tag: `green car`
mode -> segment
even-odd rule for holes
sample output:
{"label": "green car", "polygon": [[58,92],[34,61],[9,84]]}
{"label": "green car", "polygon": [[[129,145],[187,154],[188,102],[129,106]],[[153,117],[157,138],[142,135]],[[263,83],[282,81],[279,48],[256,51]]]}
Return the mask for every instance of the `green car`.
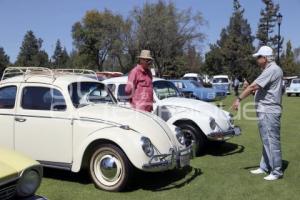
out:
{"label": "green car", "polygon": [[0,148],[0,198],[1,200],[30,198],[34,196],[34,194],[40,185],[41,183],[43,170],[41,165],[37,162],[16,152],[2,148]]}

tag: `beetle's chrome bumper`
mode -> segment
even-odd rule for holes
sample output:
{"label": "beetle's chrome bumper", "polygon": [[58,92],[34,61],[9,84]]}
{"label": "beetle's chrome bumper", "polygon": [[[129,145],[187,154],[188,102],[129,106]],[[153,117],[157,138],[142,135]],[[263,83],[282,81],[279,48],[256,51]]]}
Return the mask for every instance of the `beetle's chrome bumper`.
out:
{"label": "beetle's chrome bumper", "polygon": [[177,168],[182,168],[186,166],[189,166],[190,162],[190,158],[191,160],[195,155],[195,146],[193,143],[192,145],[184,149],[183,149],[176,151],[172,149],[170,154],[163,154],[155,155],[151,157],[150,161],[142,166],[145,171],[163,171],[172,169]]}
{"label": "beetle's chrome bumper", "polygon": [[241,135],[241,128],[237,126],[234,127],[226,131],[223,131],[213,132],[207,135],[208,138],[214,140],[221,141],[226,140],[234,136],[238,136]]}

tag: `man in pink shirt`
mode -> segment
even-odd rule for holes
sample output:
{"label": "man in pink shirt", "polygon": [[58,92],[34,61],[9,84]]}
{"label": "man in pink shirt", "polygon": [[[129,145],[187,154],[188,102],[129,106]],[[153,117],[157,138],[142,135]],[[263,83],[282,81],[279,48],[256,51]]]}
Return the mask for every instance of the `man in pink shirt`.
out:
{"label": "man in pink shirt", "polygon": [[140,56],[138,57],[139,59],[139,64],[136,65],[130,72],[128,77],[128,81],[126,86],[125,89],[126,94],[130,96],[130,102],[133,108],[144,111],[151,112],[153,109],[153,91],[152,78],[152,74],[149,68],[152,63],[153,59],[151,55],[149,50],[142,50]]}

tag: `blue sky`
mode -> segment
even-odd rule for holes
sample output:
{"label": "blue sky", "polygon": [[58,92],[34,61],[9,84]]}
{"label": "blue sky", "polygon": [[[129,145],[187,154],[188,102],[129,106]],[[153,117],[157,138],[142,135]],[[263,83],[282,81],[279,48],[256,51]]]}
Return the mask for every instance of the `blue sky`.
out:
{"label": "blue sky", "polygon": [[[60,39],[62,43],[70,52],[73,48],[72,43],[71,28],[74,23],[82,18],[87,10],[96,9],[101,10],[107,8],[126,17],[135,6],[141,7],[146,2],[157,2],[154,0],[58,0],[0,0],[0,17],[1,21],[0,25],[1,29],[0,34],[0,47],[3,47],[12,60],[10,61],[15,61],[24,36],[27,30],[33,30],[36,36],[44,39],[43,47],[51,57],[54,50],[56,40]],[[214,43],[219,37],[220,32],[223,27],[228,26],[229,18],[232,13],[232,0],[172,0],[179,9],[191,8],[195,12],[200,11],[209,24],[201,28],[207,37],[203,45],[203,51],[207,51],[209,43]],[[280,11],[283,15],[282,34],[286,41],[291,40],[294,47],[300,47],[300,0],[274,0],[275,3],[279,3],[281,7]],[[251,25],[253,34],[256,31],[257,26],[259,19],[259,13],[263,5],[261,0],[239,0],[245,9],[245,16]]]}

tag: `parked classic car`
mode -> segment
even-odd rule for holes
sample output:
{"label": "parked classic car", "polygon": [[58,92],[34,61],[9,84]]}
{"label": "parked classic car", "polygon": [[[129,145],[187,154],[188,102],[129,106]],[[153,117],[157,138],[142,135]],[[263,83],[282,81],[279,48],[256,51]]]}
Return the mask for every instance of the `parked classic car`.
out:
{"label": "parked classic car", "polygon": [[[104,84],[94,79],[84,75],[69,72],[65,75],[62,71],[58,72],[45,68],[12,68],[5,69],[0,86],[0,125],[1,129],[0,140],[0,145],[22,152],[39,161],[44,166],[77,172],[86,167],[89,171],[96,187],[110,191],[119,191],[125,188],[128,184],[135,168],[148,172],[164,171],[189,165],[192,146],[186,147],[183,135],[179,128],[169,126],[160,118],[152,114],[118,106],[114,97]],[[16,74],[21,76],[10,77]]]}
{"label": "parked classic car", "polygon": [[[235,126],[231,114],[210,103],[205,102],[198,100],[185,98],[181,96],[178,90],[172,82],[157,78],[153,78],[154,96],[154,108],[153,113],[160,117],[170,125],[175,125],[181,128],[185,136],[187,146],[195,141],[197,154],[203,152],[207,143],[207,140],[216,141],[225,141],[236,135],[240,135],[241,129]],[[120,105],[130,107],[129,100],[131,97],[125,94],[125,88],[128,78],[127,76],[109,79],[102,81],[110,88],[115,95]]]}
{"label": "parked classic car", "polygon": [[300,80],[298,77],[297,79],[293,79],[290,84],[289,87],[286,88],[286,92],[287,96],[290,96],[294,94],[297,96],[299,96],[300,94]]}
{"label": "parked classic car", "polygon": [[215,75],[217,76],[213,76],[212,81],[212,87],[216,89],[223,90],[227,92],[227,94],[230,94],[231,90],[230,81],[228,76],[226,75]]}
{"label": "parked classic car", "polygon": [[[19,199],[28,198],[33,196],[41,184],[43,171],[41,165],[37,162],[19,153],[9,150],[5,148],[0,148],[0,200]],[[45,198],[39,197],[40,200]],[[0,134],[3,134],[2,130]]]}
{"label": "parked classic car", "polygon": [[225,98],[226,98],[226,91],[217,89],[210,88],[206,88],[200,83],[196,81],[192,80],[169,80],[175,84],[175,85],[184,96],[188,98],[192,98],[209,102],[214,101],[221,100]]}

